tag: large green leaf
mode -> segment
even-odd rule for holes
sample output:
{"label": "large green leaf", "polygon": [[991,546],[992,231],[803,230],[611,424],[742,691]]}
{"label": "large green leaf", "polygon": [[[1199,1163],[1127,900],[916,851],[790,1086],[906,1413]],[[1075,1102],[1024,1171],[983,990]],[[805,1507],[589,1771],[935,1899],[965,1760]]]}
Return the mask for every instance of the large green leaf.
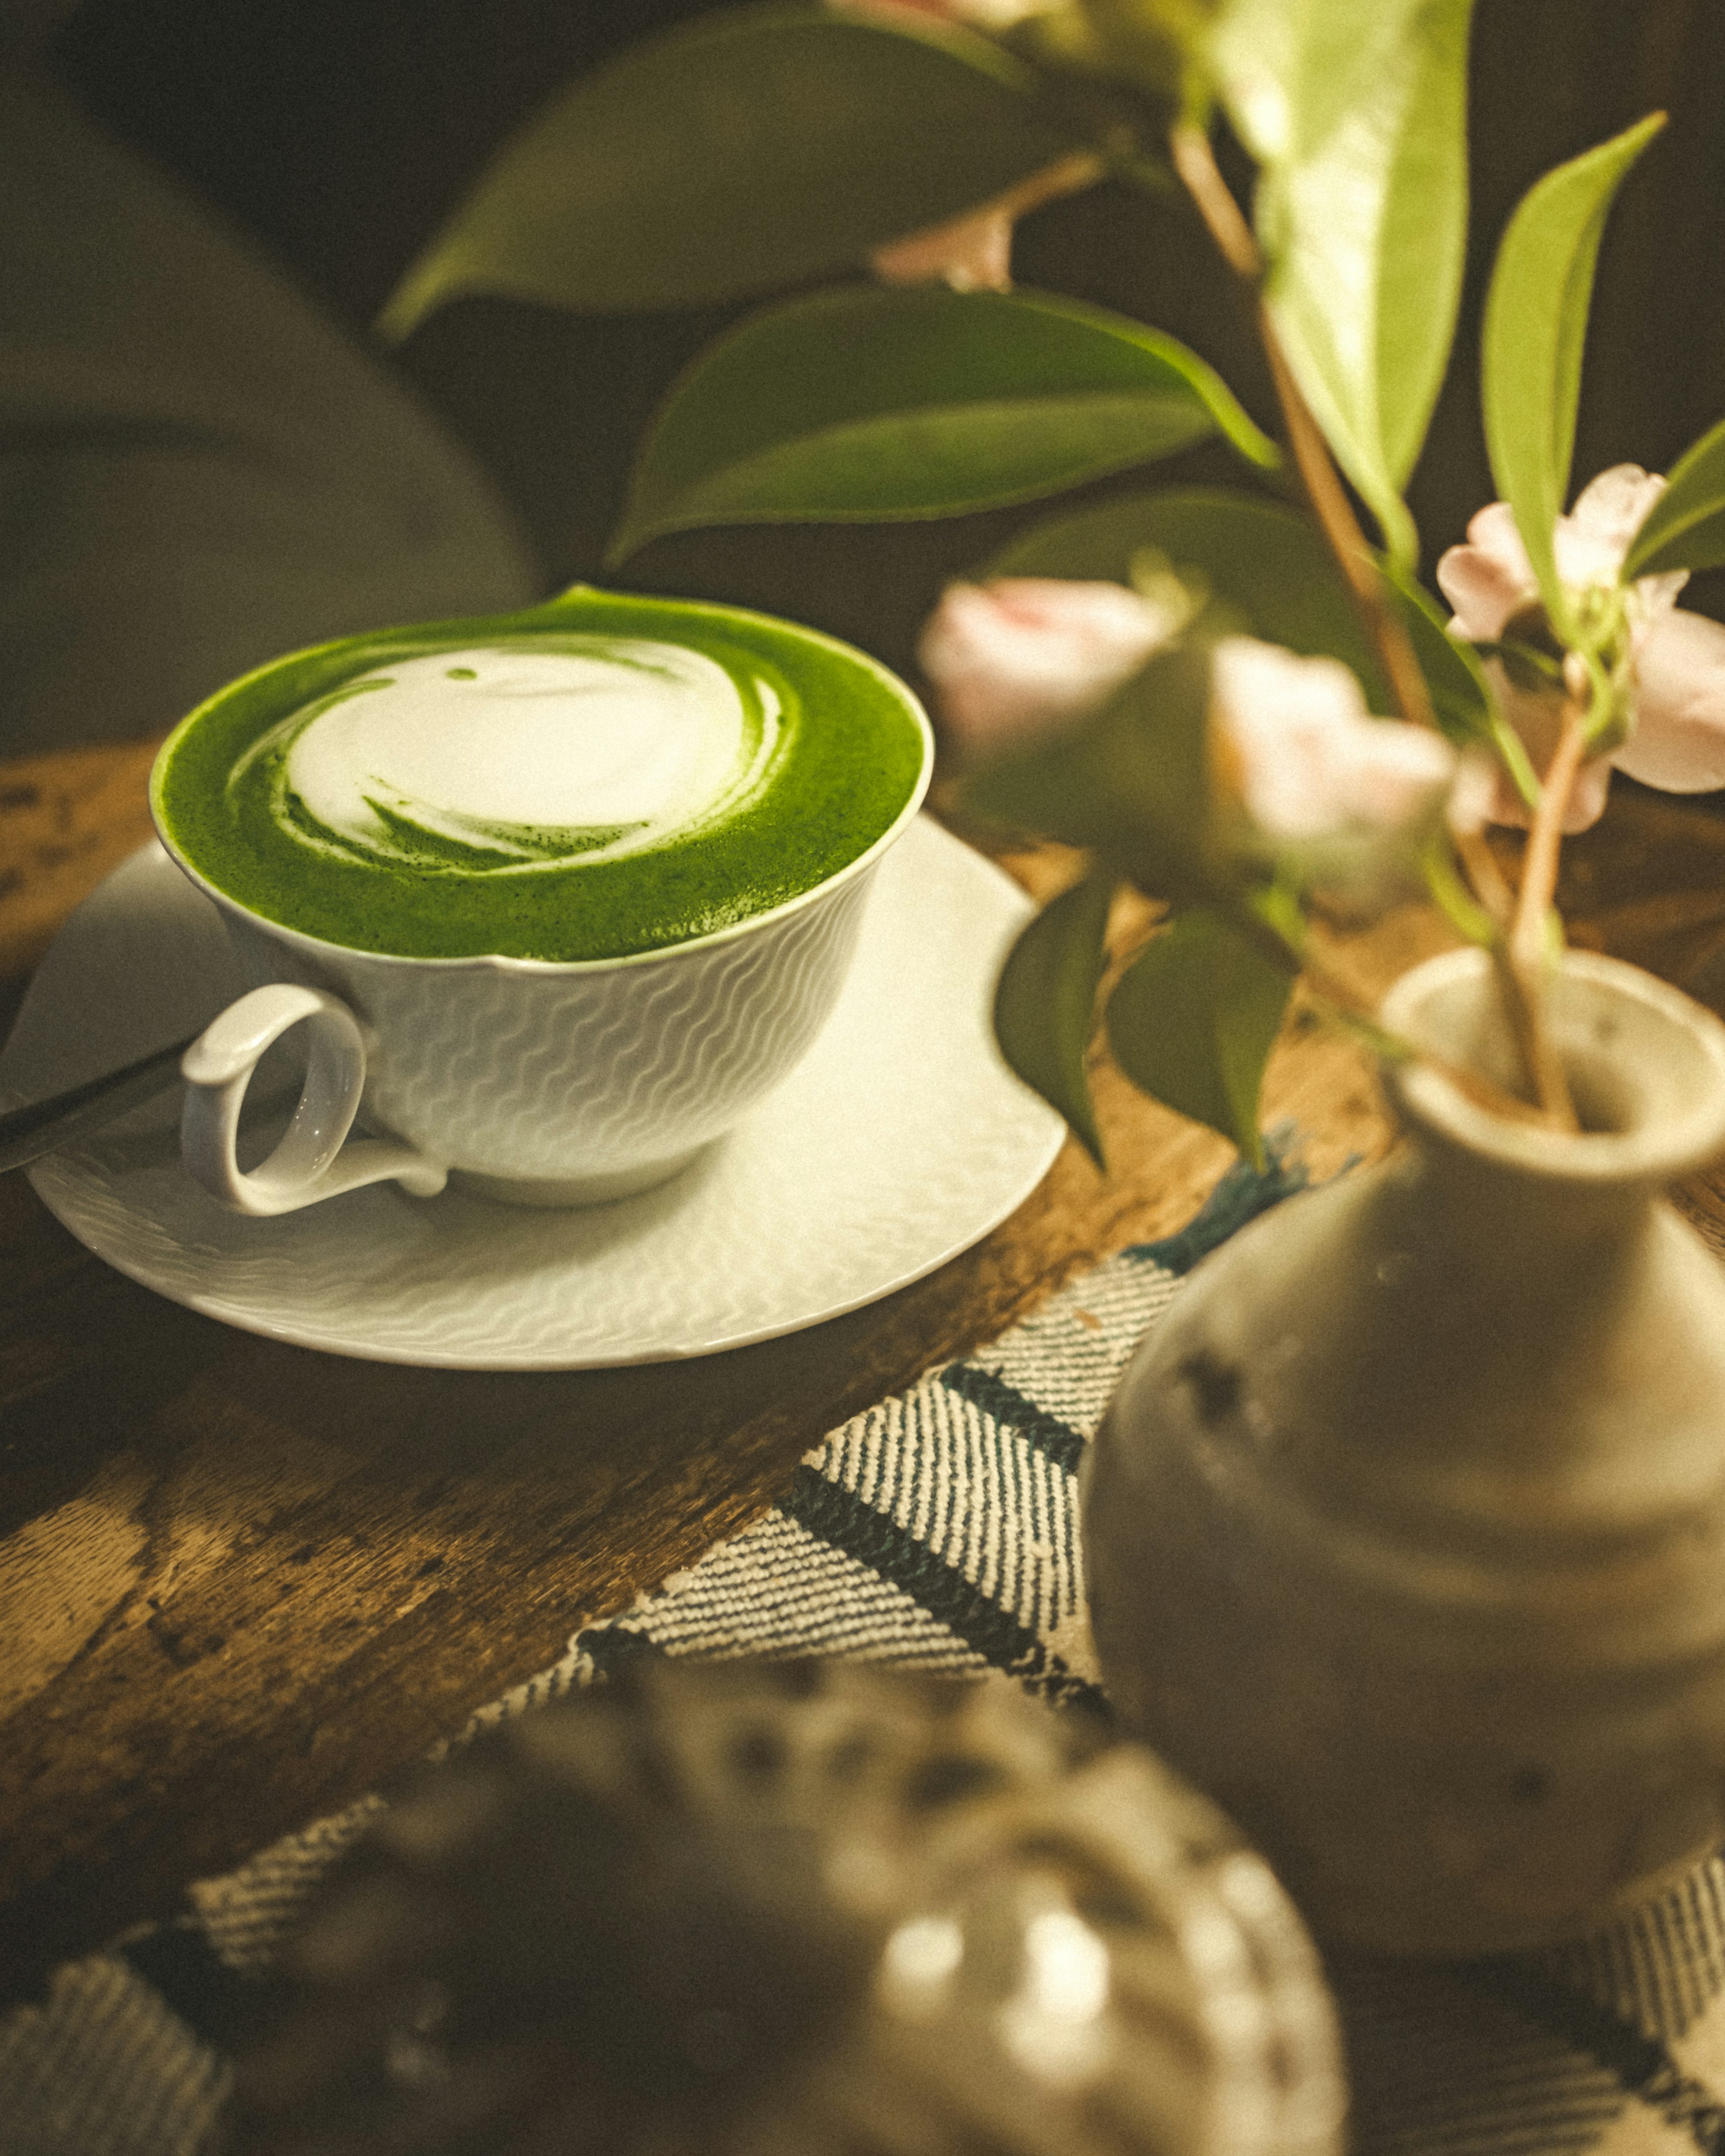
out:
{"label": "large green leaf", "polygon": [[643,445],[609,557],[614,562],[664,531],[714,524],[784,521],[864,521],[942,516],[1028,500],[1180,449],[1218,429],[1255,462],[1273,464],[1276,454],[1212,370],[1179,342],[1090,305],[1036,292],[963,295],[933,285],[902,290],[850,286],[802,297],[752,317],[704,352],[674,388]]}
{"label": "large green leaf", "polygon": [[1092,717],[1047,744],[1004,758],[979,772],[964,788],[965,805],[985,820],[1094,850],[1152,895],[1189,901],[1209,895],[1213,886],[1208,720],[1209,657],[1203,647],[1187,645],[1156,654],[1142,671]]}
{"label": "large green leaf", "polygon": [[1116,1060],[1134,1085],[1161,1102],[1230,1137],[1256,1168],[1265,1164],[1258,1112],[1264,1070],[1281,1025],[1294,978],[1294,965],[1276,965],[1216,911],[1202,908],[1182,913],[1136,957],[1116,986],[1107,1006],[1107,1034]]}
{"label": "large green leaf", "polygon": [[1180,490],[1127,498],[1040,523],[1013,542],[977,573],[982,577],[1041,575],[1132,582],[1133,558],[1148,548],[1164,555],[1178,571],[1194,572],[1245,632],[1303,654],[1337,656],[1358,675],[1370,709],[1386,713],[1392,708],[1383,674],[1334,560],[1307,519],[1276,504],[1249,495],[1207,490]]}
{"label": "large green leaf", "polygon": [[1465,257],[1467,200],[1465,91],[1471,0],[1223,0],[1209,29],[1207,50],[1232,122],[1261,167],[1254,214],[1268,265],[1266,301],[1294,374],[1342,465],[1379,522],[1392,559],[1411,567],[1418,542],[1401,495],[1424,441],[1452,341]]}
{"label": "large green leaf", "polygon": [[1085,1059],[1094,1026],[1096,996],[1105,961],[1104,939],[1114,879],[1101,873],[1087,878],[1050,902],[1026,927],[1009,952],[998,984],[993,1007],[994,1031],[1004,1057],[1016,1074],[1061,1115],[1100,1168],[1105,1165],[1088,1085]]}
{"label": "large green leaf", "polygon": [[499,293],[583,310],[623,310],[709,303],[844,270],[875,243],[948,218],[999,192],[1076,146],[1039,100],[1034,73],[976,33],[906,13],[898,27],[813,6],[771,6],[719,12],[644,43],[558,92],[503,148],[399,285],[381,319],[384,333],[398,339],[438,305],[464,292]]}
{"label": "large green leaf", "polygon": [[1626,578],[1680,569],[1699,570],[1725,565],[1725,421],[1722,421],[1690,448],[1671,472],[1667,488],[1645,518],[1630,550],[1624,567]]}
{"label": "large green leaf", "polygon": [[1579,393],[1583,350],[1597,254],[1607,214],[1623,178],[1664,121],[1655,115],[1546,175],[1522,199],[1500,243],[1486,301],[1482,336],[1482,398],[1486,440],[1495,483],[1512,510],[1550,618],[1573,640],[1573,615],[1556,570],[1554,533],[1567,495]]}

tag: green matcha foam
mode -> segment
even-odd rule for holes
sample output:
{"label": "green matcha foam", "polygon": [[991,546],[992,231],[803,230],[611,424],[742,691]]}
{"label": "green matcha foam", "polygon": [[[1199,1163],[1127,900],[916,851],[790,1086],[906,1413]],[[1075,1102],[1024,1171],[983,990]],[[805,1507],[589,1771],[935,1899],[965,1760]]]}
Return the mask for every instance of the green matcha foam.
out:
{"label": "green matcha foam", "polygon": [[326,942],[410,956],[602,959],[660,948],[731,927],[814,889],[870,848],[920,792],[927,735],[914,702],[883,669],[836,642],[739,610],[578,591],[531,613],[356,638],[279,662],[227,689],[182,723],[158,759],[152,793],[163,834],[201,875],[254,912]]}

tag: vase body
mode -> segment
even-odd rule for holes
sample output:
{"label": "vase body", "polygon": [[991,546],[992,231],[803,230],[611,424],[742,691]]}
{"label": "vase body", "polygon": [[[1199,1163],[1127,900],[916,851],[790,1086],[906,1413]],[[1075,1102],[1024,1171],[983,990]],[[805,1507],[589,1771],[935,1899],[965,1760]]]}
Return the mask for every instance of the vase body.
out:
{"label": "vase body", "polygon": [[[1381,1950],[1471,1954],[1574,1938],[1725,1840],[1725,1270],[1659,1194],[1725,1145],[1725,1027],[1662,983],[1612,960],[1575,955],[1554,987],[1551,1020],[1587,1129],[1574,1137],[1491,1116],[1426,1064],[1388,1074],[1407,1137],[1389,1159],[1291,1200],[1246,1229],[1202,1265],[1124,1375],[1086,1468],[1084,1532],[1103,1677],[1126,1725],[1223,1803],[1257,1840],[1320,1932]],[[1397,985],[1384,1014],[1395,1031],[1502,1077],[1506,1055],[1486,959],[1469,951],[1430,961]]]}

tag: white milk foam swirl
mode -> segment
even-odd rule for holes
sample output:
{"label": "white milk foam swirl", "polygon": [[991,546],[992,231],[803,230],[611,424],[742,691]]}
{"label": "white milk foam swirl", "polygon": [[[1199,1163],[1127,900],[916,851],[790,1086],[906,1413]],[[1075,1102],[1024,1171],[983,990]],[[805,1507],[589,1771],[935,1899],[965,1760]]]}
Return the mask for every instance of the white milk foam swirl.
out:
{"label": "white milk foam swirl", "polygon": [[641,639],[571,636],[558,648],[444,650],[381,667],[284,722],[254,746],[229,783],[259,756],[285,751],[273,777],[272,806],[278,827],[297,842],[400,865],[490,871],[595,862],[667,844],[740,808],[765,779],[785,722],[779,697],[757,676],[751,696],[719,663],[685,647]]}

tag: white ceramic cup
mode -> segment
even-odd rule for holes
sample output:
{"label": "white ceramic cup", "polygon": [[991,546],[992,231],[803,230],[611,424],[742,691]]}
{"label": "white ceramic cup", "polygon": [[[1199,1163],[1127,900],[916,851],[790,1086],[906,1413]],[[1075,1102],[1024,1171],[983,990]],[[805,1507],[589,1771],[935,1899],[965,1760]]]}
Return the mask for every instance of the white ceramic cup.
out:
{"label": "white ceramic cup", "polygon": [[[280,1214],[388,1178],[420,1197],[438,1194],[449,1178],[489,1196],[528,1205],[573,1206],[627,1197],[669,1178],[735,1124],[787,1076],[815,1040],[844,983],[874,869],[915,814],[929,782],[932,741],[923,719],[924,762],[913,793],[894,824],[863,853],[823,883],[777,908],[690,942],[619,959],[548,963],[506,957],[423,958],[347,949],[284,927],[244,907],[204,878],[166,840],[177,865],[214,904],[259,986],[223,1011],[186,1053],[182,1142],[186,1168],[226,1207],[253,1215]],[[309,1051],[307,1070],[285,1133],[259,1166],[243,1170],[237,1156],[241,1109],[256,1065],[276,1039],[303,1024]]]}

